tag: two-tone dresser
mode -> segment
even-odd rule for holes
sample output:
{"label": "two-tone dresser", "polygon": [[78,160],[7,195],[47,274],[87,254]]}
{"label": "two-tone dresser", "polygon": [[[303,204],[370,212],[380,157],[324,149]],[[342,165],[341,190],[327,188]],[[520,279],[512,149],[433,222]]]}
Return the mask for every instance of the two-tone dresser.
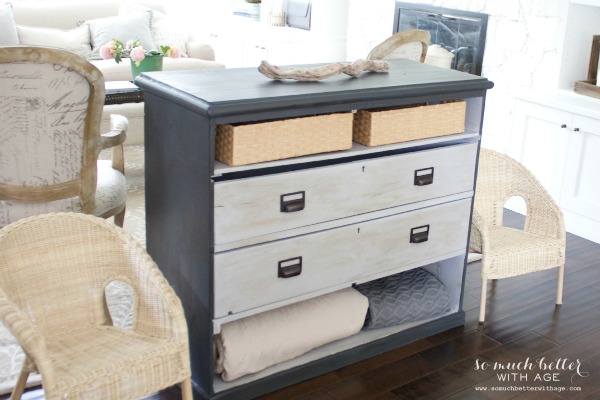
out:
{"label": "two-tone dresser", "polygon": [[[251,398],[401,346],[411,342],[463,324],[462,296],[477,163],[486,92],[494,85],[485,78],[405,60],[390,60],[390,72],[365,73],[355,79],[342,75],[318,82],[272,81],[253,69],[157,72],[144,74],[135,80],[145,93],[145,161],[147,249],[183,302],[188,322],[194,391],[199,398]],[[427,265],[447,287],[452,301],[451,311],[437,318],[366,331],[338,340],[256,373],[226,382],[216,375],[213,337],[225,324],[366,282]],[[448,101],[464,101],[464,128],[461,132],[376,146],[353,143],[349,149],[231,167],[215,159],[215,144],[218,125],[247,124],[333,114],[355,113],[359,110],[385,110],[407,106],[443,104]],[[434,114],[425,118],[444,125],[444,116]],[[397,129],[404,129],[400,118]]]}

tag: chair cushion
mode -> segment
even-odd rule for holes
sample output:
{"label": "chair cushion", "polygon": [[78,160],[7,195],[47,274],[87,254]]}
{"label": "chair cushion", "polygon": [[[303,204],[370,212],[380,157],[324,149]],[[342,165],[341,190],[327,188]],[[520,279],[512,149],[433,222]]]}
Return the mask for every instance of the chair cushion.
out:
{"label": "chair cushion", "polygon": [[13,15],[12,6],[9,2],[0,2],[0,46],[16,45],[20,43],[19,42],[14,19]]}
{"label": "chair cushion", "polygon": [[[95,215],[99,216],[125,203],[126,197],[126,181],[124,175],[120,172],[112,168],[110,160],[99,160],[98,165]],[[27,203],[0,201],[0,226],[4,226],[19,219],[34,215],[53,212],[81,212],[81,207],[80,202],[77,197],[72,198],[42,203]]]}
{"label": "chair cushion", "polygon": [[98,160],[97,186],[95,203],[95,215],[100,216],[126,202],[126,193],[127,189],[125,176],[119,171],[112,168],[110,160]]}
{"label": "chair cushion", "polygon": [[[100,69],[106,81],[131,81],[132,79],[130,60],[125,58],[121,63],[117,64],[114,60],[110,59],[108,60],[93,60],[90,62]],[[165,57],[163,60],[163,71],[180,70],[218,69],[223,68],[223,65],[215,62],[193,58],[175,58]]]}

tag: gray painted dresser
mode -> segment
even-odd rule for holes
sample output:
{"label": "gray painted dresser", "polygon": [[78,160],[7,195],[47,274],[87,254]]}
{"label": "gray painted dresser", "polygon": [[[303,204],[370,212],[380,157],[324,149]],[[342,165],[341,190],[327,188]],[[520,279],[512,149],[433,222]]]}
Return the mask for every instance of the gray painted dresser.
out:
{"label": "gray painted dresser", "polygon": [[[366,73],[355,79],[342,75],[318,82],[271,81],[254,69],[157,72],[143,74],[135,80],[145,93],[145,138],[147,249],[181,298],[188,320],[194,391],[199,398],[251,398],[401,346],[411,342],[463,324],[462,294],[477,162],[486,92],[494,85],[485,78],[404,60],[391,60],[389,73]],[[295,359],[228,383],[214,374],[213,336],[224,323],[364,282],[428,264],[448,289],[453,303],[451,312],[432,320],[367,331],[314,350]],[[215,137],[218,124],[247,123],[425,103],[434,104],[450,100],[466,100],[465,131],[456,134],[368,148],[355,142],[352,149],[234,167],[215,161]],[[278,262],[303,257],[300,275],[278,278]],[[302,205],[284,213],[282,204],[287,195],[301,192]]]}

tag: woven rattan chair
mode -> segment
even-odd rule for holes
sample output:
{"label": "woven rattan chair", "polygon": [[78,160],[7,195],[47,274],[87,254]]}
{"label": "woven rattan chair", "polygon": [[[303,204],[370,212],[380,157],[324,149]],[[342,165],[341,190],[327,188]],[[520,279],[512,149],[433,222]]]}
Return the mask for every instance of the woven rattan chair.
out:
{"label": "woven rattan chair", "polygon": [[[511,277],[552,268],[558,268],[558,283],[556,304],[562,304],[562,297],[565,257],[566,237],[562,213],[556,203],[533,175],[522,165],[508,156],[491,150],[481,149],[473,215],[470,247],[482,254],[481,276],[482,280],[481,305],[479,320],[482,324],[485,318],[487,289],[487,280]],[[524,199],[527,209],[525,224],[523,230],[503,226],[503,212],[506,201],[513,196],[518,196]]]}
{"label": "woven rattan chair", "polygon": [[[14,400],[20,398],[30,371],[39,371],[46,399],[83,399],[114,400],[137,399],[181,382],[183,398],[192,400],[187,326],[180,301],[146,251],[124,230],[101,218],[81,213],[49,213],[22,219],[0,229],[0,318],[22,347],[26,355],[23,369],[13,393]],[[115,280],[125,282],[133,289],[134,309],[133,324],[130,330],[113,326],[105,295],[106,286]]]}
{"label": "woven rattan chair", "polygon": [[423,63],[426,57],[428,46],[432,35],[427,31],[415,29],[411,30],[401,31],[396,33],[372,49],[366,58],[370,60],[396,59],[395,58],[409,59]]}
{"label": "woven rattan chair", "polygon": [[[124,172],[123,148],[128,122],[124,116],[111,115],[112,131],[103,135],[99,133],[105,93],[104,78],[96,67],[74,53],[54,48],[15,46],[0,48],[0,135],[0,227],[28,216],[52,212],[82,212],[107,218],[113,216],[116,224],[122,227],[125,213],[126,187]],[[113,147],[113,160],[98,160],[100,149]]]}

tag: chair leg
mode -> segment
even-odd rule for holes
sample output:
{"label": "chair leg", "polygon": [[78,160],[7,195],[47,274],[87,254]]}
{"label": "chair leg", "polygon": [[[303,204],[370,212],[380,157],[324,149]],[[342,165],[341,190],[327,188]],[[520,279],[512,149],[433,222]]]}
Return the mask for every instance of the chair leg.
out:
{"label": "chair leg", "polygon": [[556,303],[557,305],[561,305],[562,303],[563,286],[564,276],[564,264],[558,268],[558,279]]}
{"label": "chair leg", "polygon": [[26,359],[23,364],[23,366],[14,388],[11,395],[11,400],[20,400],[25,389],[27,380],[30,373],[29,368],[29,361]]}
{"label": "chair leg", "polygon": [[483,323],[485,319],[486,306],[487,290],[487,279],[483,278],[482,281],[482,288],[481,295],[480,306],[479,323]]}
{"label": "chair leg", "polygon": [[121,212],[115,215],[114,216],[114,224],[122,228],[124,224],[125,211],[125,207]]}
{"label": "chair leg", "polygon": [[186,378],[188,379],[183,380],[181,384],[181,386],[182,400],[193,400],[193,395],[192,391],[191,378]]}

